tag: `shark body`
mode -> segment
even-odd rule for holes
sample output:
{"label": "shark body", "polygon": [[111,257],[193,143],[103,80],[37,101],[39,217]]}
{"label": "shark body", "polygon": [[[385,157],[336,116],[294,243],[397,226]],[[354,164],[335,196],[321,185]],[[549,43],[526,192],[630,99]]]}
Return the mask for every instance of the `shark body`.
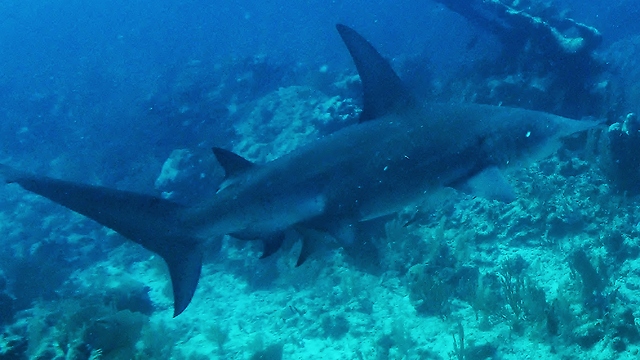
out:
{"label": "shark body", "polygon": [[[394,213],[444,187],[452,187],[494,199],[509,201],[515,196],[500,170],[539,159],[555,151],[562,137],[597,126],[595,122],[573,120],[546,113],[520,109],[482,105],[419,103],[406,89],[387,61],[362,36],[344,25],[337,25],[338,30],[354,60],[363,84],[364,106],[359,123],[345,128],[266,164],[254,164],[227,150],[214,147],[214,154],[225,170],[227,177],[216,195],[193,206],[186,206],[159,197],[66,181],[22,172],[5,165],[0,165],[0,175],[9,183],[14,183],[92,219],[161,256],[168,265],[174,293],[174,317],[183,312],[193,297],[200,275],[204,243],[210,238],[226,234],[242,239],[264,241],[264,258],[278,250],[286,231],[293,229],[304,235],[309,230],[327,232],[346,244],[355,241],[352,228],[355,223]],[[303,244],[298,264],[302,263],[314,248],[308,237]]]}

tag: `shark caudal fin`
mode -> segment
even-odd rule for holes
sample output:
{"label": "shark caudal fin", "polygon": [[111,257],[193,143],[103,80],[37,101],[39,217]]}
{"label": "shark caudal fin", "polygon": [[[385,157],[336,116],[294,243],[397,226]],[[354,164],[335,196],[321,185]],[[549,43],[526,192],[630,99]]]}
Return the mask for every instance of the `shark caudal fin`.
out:
{"label": "shark caudal fin", "polygon": [[415,102],[414,97],[394,71],[388,61],[363,37],[354,30],[341,24],[335,26],[353,59],[362,82],[364,102],[363,110],[360,116],[360,122],[378,118],[393,112],[413,106]]}
{"label": "shark caudal fin", "polygon": [[165,199],[148,195],[71,182],[24,173],[5,165],[0,165],[0,178],[8,183],[16,183],[26,190],[35,193],[85,216],[113,230],[162,257],[168,265],[173,288],[174,302],[174,317],[183,312],[192,299],[199,279],[202,263],[202,255],[199,242],[182,231],[177,214],[184,206]]}

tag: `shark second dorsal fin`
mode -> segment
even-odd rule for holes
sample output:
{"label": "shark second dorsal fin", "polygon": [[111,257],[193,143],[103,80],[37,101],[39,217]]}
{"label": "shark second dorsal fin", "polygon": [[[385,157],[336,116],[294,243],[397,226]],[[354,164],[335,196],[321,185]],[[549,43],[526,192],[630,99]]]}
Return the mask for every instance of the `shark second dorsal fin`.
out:
{"label": "shark second dorsal fin", "polygon": [[408,91],[403,83],[391,66],[369,42],[354,30],[339,23],[336,27],[340,35],[353,59],[362,82],[364,101],[364,106],[359,121],[362,122],[377,118],[413,105],[415,101],[413,95]]}
{"label": "shark second dorsal fin", "polygon": [[228,150],[222,149],[223,148],[213,147],[212,150],[217,160],[223,168],[225,172],[225,179],[231,178],[236,176],[255,166],[255,164],[244,158]]}

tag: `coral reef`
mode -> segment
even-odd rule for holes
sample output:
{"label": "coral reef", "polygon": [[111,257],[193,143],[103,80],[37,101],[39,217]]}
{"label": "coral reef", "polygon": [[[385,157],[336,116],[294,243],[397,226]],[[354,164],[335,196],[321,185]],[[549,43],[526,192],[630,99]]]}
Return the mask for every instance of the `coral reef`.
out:
{"label": "coral reef", "polygon": [[542,3],[535,1],[515,1],[510,4],[500,0],[481,1],[437,0],[441,3],[499,37],[502,43],[509,47],[508,51],[512,53],[518,53],[525,50],[525,46],[532,46],[527,51],[532,53],[541,51],[537,56],[548,58],[548,62],[561,61],[567,61],[563,57],[575,55],[586,57],[592,56],[592,51],[602,43],[602,36],[598,30],[562,15],[548,3]]}
{"label": "coral reef", "polygon": [[281,156],[304,144],[338,128],[353,122],[359,112],[350,99],[342,99],[338,97],[329,97],[312,88],[297,86],[293,86],[279,89],[265,96],[258,101],[246,118],[235,125],[236,132],[242,140],[234,146],[234,151],[252,160],[269,161]]}
{"label": "coral reef", "polygon": [[15,302],[15,298],[7,292],[7,280],[4,274],[0,272],[0,326],[1,326],[12,321],[16,311]]}
{"label": "coral reef", "polygon": [[608,178],[618,191],[627,192],[634,195],[640,193],[640,156],[637,150],[640,146],[640,121],[635,113],[629,113],[624,118],[610,126],[601,141],[601,158],[600,163],[604,171]]}
{"label": "coral reef", "polygon": [[593,52],[602,42],[602,36],[597,29],[572,19],[546,2],[528,1],[507,2],[500,0],[481,1],[477,0],[439,0],[443,5],[465,17],[469,22],[494,35],[502,45],[502,51],[498,58],[469,70],[467,76],[476,84],[469,88],[469,82],[456,86],[468,101],[509,105],[543,110],[571,117],[604,116],[607,112],[606,102],[609,97],[608,83],[599,77],[606,69],[605,62]]}
{"label": "coral reef", "polygon": [[203,197],[212,196],[222,181],[224,176],[224,172],[220,165],[216,163],[210,149],[177,149],[172,151],[163,164],[159,175],[155,181],[155,188],[162,193],[162,196],[184,204],[193,204]]}

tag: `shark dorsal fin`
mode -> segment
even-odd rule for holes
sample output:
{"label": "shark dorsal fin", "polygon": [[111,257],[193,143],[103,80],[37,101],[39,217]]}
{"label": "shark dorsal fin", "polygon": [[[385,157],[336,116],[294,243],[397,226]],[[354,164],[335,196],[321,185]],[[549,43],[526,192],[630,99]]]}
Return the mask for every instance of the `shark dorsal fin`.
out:
{"label": "shark dorsal fin", "polygon": [[255,164],[244,158],[228,150],[222,149],[223,148],[213,147],[212,150],[217,160],[223,168],[225,172],[225,178],[230,178],[238,175],[255,166]]}
{"label": "shark dorsal fin", "polygon": [[368,41],[354,30],[339,23],[336,27],[353,59],[362,82],[364,97],[364,106],[359,121],[362,122],[377,118],[402,109],[414,104],[414,99],[401,80],[389,64]]}

